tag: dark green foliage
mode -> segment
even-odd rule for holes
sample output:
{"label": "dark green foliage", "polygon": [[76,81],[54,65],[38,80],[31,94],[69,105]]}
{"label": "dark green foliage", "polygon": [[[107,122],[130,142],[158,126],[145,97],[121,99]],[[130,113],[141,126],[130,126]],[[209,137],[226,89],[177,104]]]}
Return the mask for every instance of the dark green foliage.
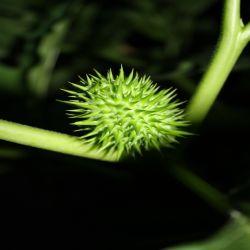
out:
{"label": "dark green foliage", "polygon": [[[45,98],[50,91],[54,92],[66,81],[76,75],[94,68],[106,70],[107,65],[122,64],[129,68],[133,67],[161,78],[162,74],[174,70],[182,60],[189,60],[183,57],[192,47],[195,33],[202,27],[194,25],[200,16],[214,1],[206,1],[202,4],[191,4],[168,1],[122,1],[108,4],[104,2],[94,1],[87,2],[81,1],[52,1],[45,5],[43,1],[22,1],[18,1],[1,1],[0,6],[1,17],[0,22],[1,37],[0,42],[0,57],[3,62],[0,66],[1,78],[1,89],[16,91],[23,88],[41,98]],[[205,18],[203,19],[205,31],[211,32],[213,21]],[[197,53],[192,49],[192,57],[196,57]],[[198,61],[204,64],[204,57]],[[9,75],[15,78],[10,82]],[[194,64],[190,61],[190,65]]]}

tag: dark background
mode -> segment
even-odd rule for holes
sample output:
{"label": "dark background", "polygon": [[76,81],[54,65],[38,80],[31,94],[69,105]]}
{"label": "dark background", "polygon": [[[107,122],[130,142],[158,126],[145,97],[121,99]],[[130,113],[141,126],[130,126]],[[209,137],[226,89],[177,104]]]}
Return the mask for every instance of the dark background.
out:
{"label": "dark background", "polygon": [[[1,227],[10,238],[8,249],[15,249],[15,245],[37,249],[46,247],[76,249],[159,249],[169,245],[200,239],[208,236],[225,224],[228,218],[225,214],[217,212],[212,206],[204,201],[169,174],[168,167],[180,162],[229,197],[234,206],[249,215],[249,194],[250,188],[249,147],[250,108],[249,101],[250,51],[247,47],[230,76],[217,101],[196,135],[186,138],[173,149],[164,149],[162,153],[146,152],[144,156],[126,160],[120,163],[108,163],[58,154],[0,141],[0,205],[3,210]],[[67,98],[60,88],[67,87],[67,81],[78,81],[77,76],[92,73],[94,68],[105,74],[110,67],[117,73],[121,63],[127,73],[133,68],[142,75],[147,74],[164,89],[171,86],[177,88],[179,100],[189,100],[207,65],[212,56],[220,30],[222,1],[210,0],[156,0],[84,1],[0,0],[0,117],[4,119],[70,134],[75,134],[65,114],[67,106],[55,100]],[[242,15],[245,22],[250,20],[250,2],[242,0]]]}

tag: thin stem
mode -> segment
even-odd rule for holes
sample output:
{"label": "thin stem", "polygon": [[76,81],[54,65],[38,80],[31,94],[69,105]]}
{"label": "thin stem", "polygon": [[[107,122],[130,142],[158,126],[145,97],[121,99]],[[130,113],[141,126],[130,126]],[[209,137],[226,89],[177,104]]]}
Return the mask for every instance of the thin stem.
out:
{"label": "thin stem", "polygon": [[185,168],[178,165],[176,165],[169,169],[172,175],[187,187],[195,193],[213,207],[220,212],[225,213],[230,213],[233,209],[230,203],[225,195],[196,175],[189,170]]}
{"label": "thin stem", "polygon": [[240,17],[240,0],[225,0],[225,6],[221,37],[219,40],[218,45],[213,58],[209,67],[202,79],[197,89],[189,103],[187,108],[187,112],[190,121],[197,124],[201,122],[205,117],[209,111],[219,93],[238,58],[250,39],[250,23],[245,28]]}
{"label": "thin stem", "polygon": [[115,153],[105,154],[101,152],[90,147],[90,145],[86,144],[76,137],[70,136],[69,135],[56,132],[33,127],[3,120],[0,119],[0,139],[7,141],[29,146],[61,153],[77,156],[89,158],[106,161],[111,161],[113,162],[119,160]]}

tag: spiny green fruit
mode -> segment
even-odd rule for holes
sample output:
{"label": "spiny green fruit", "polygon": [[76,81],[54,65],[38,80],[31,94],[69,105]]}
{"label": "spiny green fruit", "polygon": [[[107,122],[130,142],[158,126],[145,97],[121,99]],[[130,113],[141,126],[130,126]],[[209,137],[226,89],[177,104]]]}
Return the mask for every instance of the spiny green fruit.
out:
{"label": "spiny green fruit", "polygon": [[80,84],[71,83],[75,90],[66,90],[70,95],[70,100],[66,102],[75,108],[70,110],[68,115],[76,120],[73,124],[80,128],[77,130],[86,131],[82,137],[93,146],[107,153],[117,152],[119,157],[134,154],[137,150],[140,154],[144,149],[148,150],[154,148],[159,149],[163,146],[167,146],[176,141],[176,137],[188,134],[180,129],[180,128],[188,124],[183,120],[183,112],[179,107],[180,103],[174,100],[175,96],[175,90],[171,89],[159,90],[159,87],[151,81],[149,77],[144,76],[140,78],[137,73],[135,75],[132,70],[129,76],[124,76],[123,68],[121,67],[119,75],[114,77],[111,70],[108,72],[106,77],[95,71],[96,75],[86,76],[86,80],[80,78]]}

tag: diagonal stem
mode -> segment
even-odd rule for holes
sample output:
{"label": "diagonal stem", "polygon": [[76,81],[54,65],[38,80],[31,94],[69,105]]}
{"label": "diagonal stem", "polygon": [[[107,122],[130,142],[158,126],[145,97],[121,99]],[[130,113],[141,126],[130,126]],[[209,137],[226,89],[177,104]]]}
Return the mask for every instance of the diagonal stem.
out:
{"label": "diagonal stem", "polygon": [[106,161],[111,161],[113,162],[118,160],[118,157],[115,153],[105,154],[91,147],[87,144],[79,140],[79,138],[75,137],[69,135],[56,132],[33,127],[12,122],[0,119],[0,139],[3,140],[34,147],[61,153],[77,156],[89,158]]}
{"label": "diagonal stem", "polygon": [[233,209],[233,208],[228,199],[227,196],[222,193],[214,187],[212,186],[197,175],[193,173],[188,169],[179,165],[175,165],[171,168],[168,168],[171,174],[179,181],[198,196],[205,201],[211,206],[215,208],[218,212],[225,214],[225,213],[229,214]]}

